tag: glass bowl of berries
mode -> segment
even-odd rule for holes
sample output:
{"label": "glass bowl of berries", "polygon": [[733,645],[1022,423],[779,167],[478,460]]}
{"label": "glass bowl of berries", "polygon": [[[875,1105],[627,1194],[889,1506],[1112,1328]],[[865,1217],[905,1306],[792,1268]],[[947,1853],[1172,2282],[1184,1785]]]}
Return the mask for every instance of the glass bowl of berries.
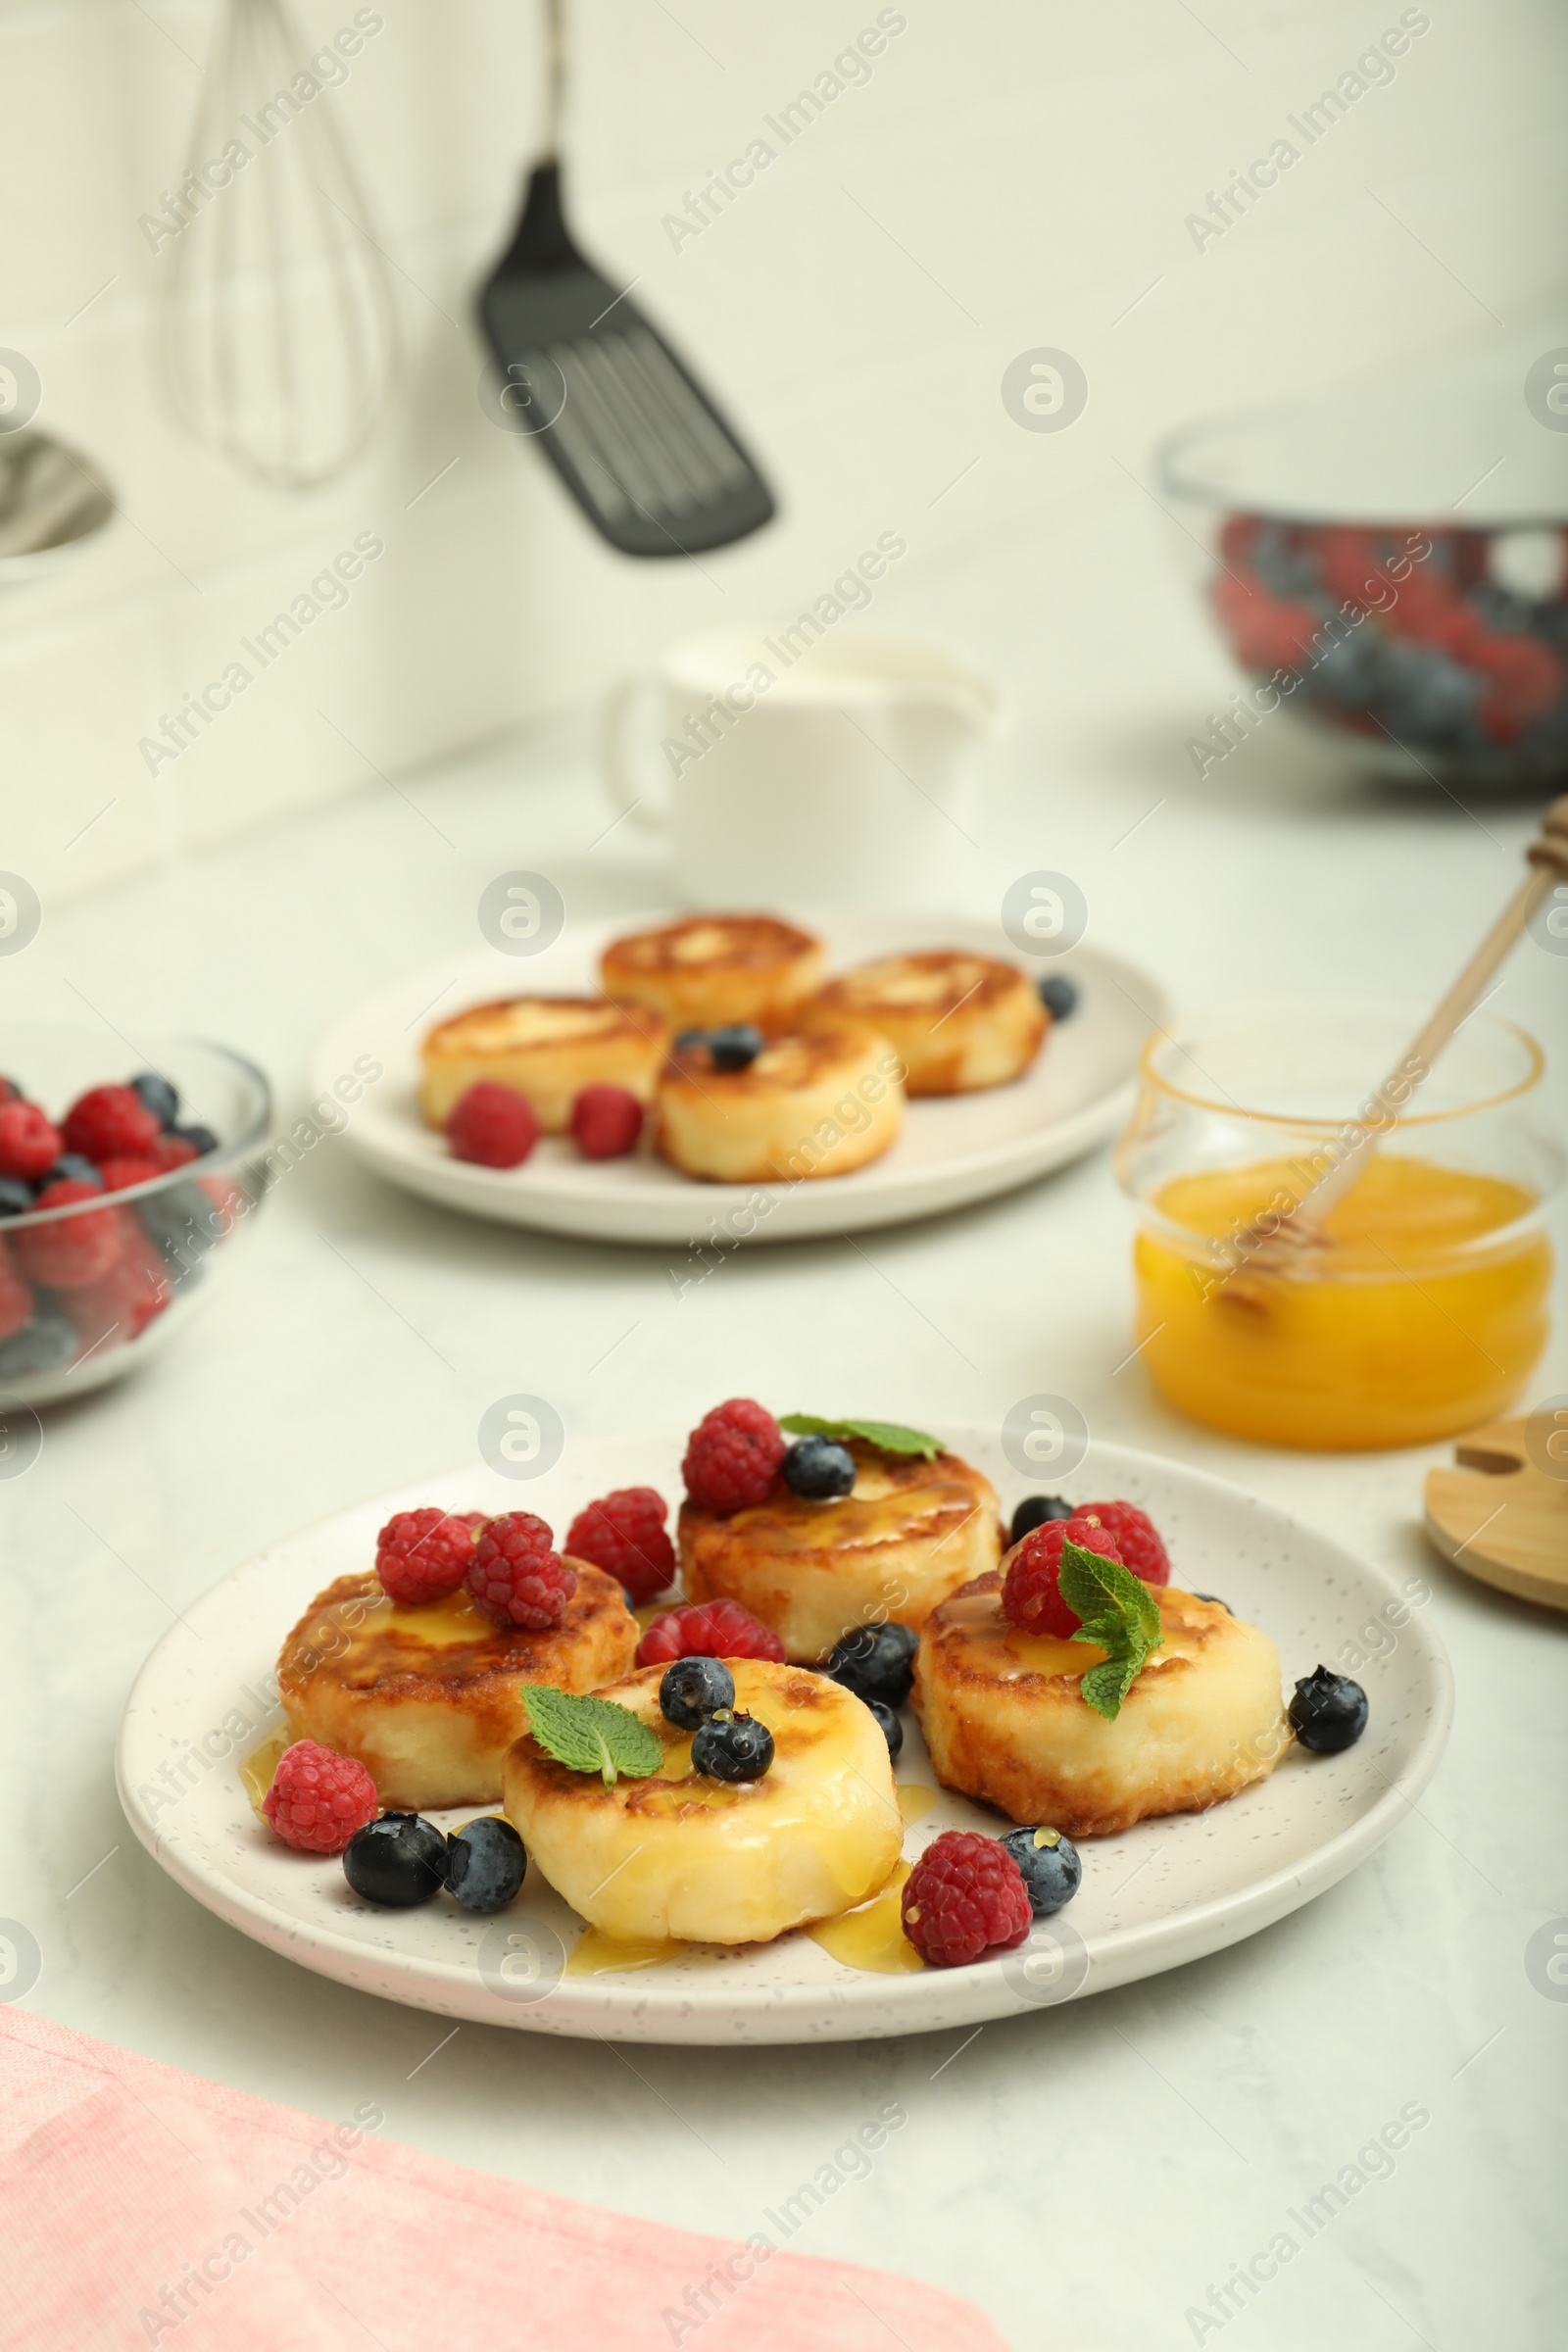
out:
{"label": "glass bowl of berries", "polygon": [[[1159,455],[1162,494],[1182,526],[1184,555],[1200,554],[1200,591],[1249,683],[1188,736],[1188,758],[1204,777],[1281,723],[1307,728],[1375,773],[1452,789],[1558,787],[1568,768],[1568,509],[1558,432],[1568,427],[1568,379],[1532,401],[1532,378],[1486,368],[1444,369],[1441,399],[1421,379],[1396,374],[1345,388],[1307,404],[1195,425],[1171,437]],[[1551,409],[1550,390],[1563,392],[1562,416]]]}
{"label": "glass bowl of berries", "polygon": [[102,1024],[9,1021],[0,1050],[0,1405],[37,1405],[83,1393],[132,1368],[188,1317],[207,1291],[214,1264],[249,1222],[271,1179],[263,1151],[271,1120],[270,1089],[256,1065],[226,1048],[177,1037],[143,1037],[138,1050],[148,1059],[121,1075]]}

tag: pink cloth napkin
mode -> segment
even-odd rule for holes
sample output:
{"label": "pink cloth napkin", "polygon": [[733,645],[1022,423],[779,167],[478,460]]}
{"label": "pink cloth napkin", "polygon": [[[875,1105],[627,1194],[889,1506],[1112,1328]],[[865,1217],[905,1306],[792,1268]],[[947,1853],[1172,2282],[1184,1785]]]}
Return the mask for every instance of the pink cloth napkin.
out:
{"label": "pink cloth napkin", "polygon": [[4,2250],[0,2343],[12,2352],[127,2352],[152,2344],[185,2352],[648,2352],[695,2344],[704,2352],[1007,2352],[997,2329],[970,2305],[909,2278],[781,2250],[788,2229],[760,2218],[757,2236],[743,2244],[633,2219],[447,2163],[387,2140],[374,2104],[329,2123],[183,2073],[13,2008],[0,2008],[0,2237]]}

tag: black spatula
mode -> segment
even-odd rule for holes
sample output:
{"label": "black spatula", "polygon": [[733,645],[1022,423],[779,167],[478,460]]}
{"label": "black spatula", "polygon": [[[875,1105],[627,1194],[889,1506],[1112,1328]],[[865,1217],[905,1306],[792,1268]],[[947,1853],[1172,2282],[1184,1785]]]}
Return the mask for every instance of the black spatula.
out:
{"label": "black spatula", "polygon": [[532,435],[589,519],[616,550],[635,557],[665,557],[707,550],[738,540],[768,520],[775,511],[771,491],[735,432],[670,347],[630,301],[581,256],[564,222],[558,150],[564,80],[563,0],[546,0],[550,45],[548,136],[544,153],[530,173],[522,214],[512,245],[478,294],[478,315],[502,376],[499,398],[508,417]]}

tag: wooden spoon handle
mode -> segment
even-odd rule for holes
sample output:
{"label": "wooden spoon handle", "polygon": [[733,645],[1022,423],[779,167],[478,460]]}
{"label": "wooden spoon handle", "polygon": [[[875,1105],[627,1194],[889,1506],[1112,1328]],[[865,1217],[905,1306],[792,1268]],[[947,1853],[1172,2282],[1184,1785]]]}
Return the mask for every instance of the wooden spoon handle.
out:
{"label": "wooden spoon handle", "polygon": [[1354,1184],[1370,1152],[1425,1079],[1442,1052],[1476,1005],[1488,984],[1517,943],[1536,910],[1568,875],[1568,795],[1556,799],[1545,811],[1541,835],[1526,851],[1532,871],[1370,1102],[1363,1116],[1368,1121],[1341,1158],[1303,1193],[1292,1215],[1320,1219]]}
{"label": "wooden spoon handle", "polygon": [[1525,930],[1532,915],[1561,880],[1568,880],[1568,795],[1553,802],[1544,815],[1541,837],[1530,846],[1526,856],[1533,869],[1410,1047],[1407,1059],[1430,1065],[1447,1043]]}

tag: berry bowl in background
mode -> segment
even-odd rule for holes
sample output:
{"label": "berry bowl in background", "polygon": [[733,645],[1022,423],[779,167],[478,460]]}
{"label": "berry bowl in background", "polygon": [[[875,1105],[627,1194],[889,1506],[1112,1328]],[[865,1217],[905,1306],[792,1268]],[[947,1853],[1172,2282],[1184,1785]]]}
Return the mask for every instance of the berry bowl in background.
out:
{"label": "berry bowl in background", "polygon": [[1197,425],[1176,434],[1160,452],[1161,492],[1202,557],[1201,592],[1221,635],[1250,683],[1187,747],[1204,775],[1282,712],[1378,773],[1459,788],[1557,787],[1568,770],[1568,487],[1563,445],[1528,409],[1517,379],[1492,370],[1445,375],[1442,400],[1402,376],[1343,390],[1307,406]]}
{"label": "berry bowl in background", "polygon": [[0,1050],[0,1404],[39,1405],[103,1386],[145,1359],[206,1298],[216,1267],[259,1207],[269,1180],[260,1152],[270,1129],[272,1102],[264,1074],[244,1057],[216,1044],[161,1035],[142,1038],[140,1063],[98,1023],[9,1021]]}

